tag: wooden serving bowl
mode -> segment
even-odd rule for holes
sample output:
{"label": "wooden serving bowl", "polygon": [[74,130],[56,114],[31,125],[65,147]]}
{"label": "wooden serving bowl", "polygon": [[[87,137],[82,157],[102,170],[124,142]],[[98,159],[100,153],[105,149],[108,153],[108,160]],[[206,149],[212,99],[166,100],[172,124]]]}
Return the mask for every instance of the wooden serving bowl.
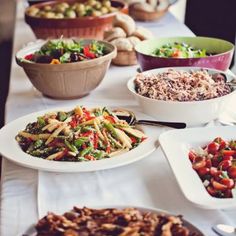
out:
{"label": "wooden serving bowl", "polygon": [[[114,16],[116,12],[111,13],[96,17],[88,16],[88,17],[66,18],[60,19],[48,18],[34,17],[27,14],[28,7],[25,12],[25,19],[26,23],[30,25],[36,37],[41,39],[54,38],[58,38],[62,36],[62,35],[66,38],[75,37],[91,39],[103,39],[104,31],[108,30],[112,28],[113,20]],[[34,7],[41,8],[45,6],[52,6],[61,2],[66,2],[70,4],[74,3],[79,1],[77,0],[58,0],[56,1],[51,1],[42,3],[34,4]],[[123,2],[119,0],[112,0],[111,3],[113,7],[119,7],[121,12],[128,14],[128,6]]]}

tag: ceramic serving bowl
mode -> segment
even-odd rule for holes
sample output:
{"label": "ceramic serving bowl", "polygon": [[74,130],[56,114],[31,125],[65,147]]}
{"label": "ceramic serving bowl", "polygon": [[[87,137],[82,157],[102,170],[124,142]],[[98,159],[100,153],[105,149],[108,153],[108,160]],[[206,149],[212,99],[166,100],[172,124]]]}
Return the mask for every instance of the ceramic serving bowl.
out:
{"label": "ceramic serving bowl", "polygon": [[[139,104],[143,112],[155,118],[160,121],[175,122],[184,122],[189,126],[193,126],[205,124],[219,117],[220,113],[224,111],[227,107],[228,103],[235,93],[235,90],[224,96],[212,99],[205,100],[199,101],[182,101],[184,102],[176,101],[165,101],[153,99],[140,95],[136,91],[134,82],[135,76],[128,81],[127,86],[129,90],[133,95]],[[163,68],[159,69],[155,69],[143,72],[145,74],[155,74],[162,73],[166,71],[171,68]],[[174,70],[194,71],[202,69],[198,67],[173,67]],[[219,73],[223,73],[222,71],[210,69],[207,69],[209,74]],[[228,82],[234,79],[232,75],[225,74]]]}
{"label": "ceramic serving bowl", "polygon": [[[77,37],[91,39],[103,39],[104,31],[111,29],[112,27],[114,15],[116,14],[115,12],[95,17],[90,16],[86,17],[68,18],[57,19],[49,18],[35,17],[31,16],[26,12],[30,12],[28,7],[25,11],[25,20],[27,24],[31,27],[36,37],[40,39],[55,38],[61,37],[62,35],[67,38],[72,37]],[[61,2],[65,2],[69,4],[72,4],[80,1],[76,0],[59,0],[55,1],[48,1],[41,3],[35,4],[32,6],[40,9],[46,6],[52,6]],[[112,0],[110,4],[114,7],[119,8],[119,12],[120,11],[124,13],[128,13],[128,6],[124,2],[117,0]]]}
{"label": "ceramic serving bowl", "polygon": [[[227,41],[219,39],[214,38],[200,37],[174,37],[170,38],[164,38],[152,39],[143,41],[136,45],[135,49],[136,51],[138,61],[141,67],[142,71],[144,71],[156,68],[182,66],[196,66],[200,67],[213,68],[224,71],[228,69],[230,65],[232,58],[234,50],[234,45]],[[195,48],[206,49],[207,53],[213,54],[210,56],[199,58],[165,58],[151,55],[154,50],[168,43],[175,43],[173,42],[184,43],[190,45]]]}
{"label": "ceramic serving bowl", "polygon": [[[40,49],[41,47],[46,41],[42,40],[42,41],[31,44],[22,49],[17,52],[16,56],[16,60],[18,64],[22,67],[33,85],[37,89],[45,95],[53,98],[62,99],[69,99],[82,97],[88,94],[93,90],[100,84],[104,77],[112,59],[116,56],[117,52],[115,47],[111,44],[102,40],[97,42],[104,44],[107,52],[107,54],[98,58],[85,61],[61,64],[50,64],[34,63],[30,63],[22,59],[27,55],[31,54]],[[93,40],[86,39],[88,40],[84,40],[85,44],[90,44]]]}

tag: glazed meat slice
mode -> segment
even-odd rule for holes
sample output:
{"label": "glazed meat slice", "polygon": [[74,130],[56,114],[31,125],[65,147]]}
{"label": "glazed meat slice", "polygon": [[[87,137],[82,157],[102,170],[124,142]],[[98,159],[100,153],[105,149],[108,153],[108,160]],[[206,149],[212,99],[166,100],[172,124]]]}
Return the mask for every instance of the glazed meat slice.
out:
{"label": "glazed meat slice", "polygon": [[106,209],[95,209],[74,207],[73,210],[62,215],[57,215],[53,213],[49,213],[37,223],[36,228],[37,232],[37,236],[197,236],[197,234],[192,234],[183,224],[182,218],[179,216],[174,216],[160,215],[149,212],[142,212],[134,208],[114,209],[116,208]]}

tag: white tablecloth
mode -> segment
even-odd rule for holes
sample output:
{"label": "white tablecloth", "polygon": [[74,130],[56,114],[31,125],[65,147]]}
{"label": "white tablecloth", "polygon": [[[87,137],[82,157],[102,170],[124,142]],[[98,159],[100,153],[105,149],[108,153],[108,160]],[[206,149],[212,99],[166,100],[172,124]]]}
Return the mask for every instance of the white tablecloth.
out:
{"label": "white tablecloth", "polygon": [[[48,211],[62,212],[69,209],[74,205],[102,205],[121,204],[149,206],[160,208],[175,213],[184,215],[186,219],[191,221],[207,235],[212,235],[211,226],[219,222],[233,224],[236,217],[235,211],[226,211],[204,210],[195,207],[185,199],[178,186],[175,179],[161,150],[157,149],[154,153],[147,158],[131,165],[115,169],[90,173],[76,174],[59,174],[37,171],[18,166],[4,159],[2,167],[1,202],[1,236],[14,236],[25,231],[29,226],[35,222]],[[7,103],[6,116],[7,122],[26,114],[44,109],[76,104],[93,105],[124,106],[133,110],[139,111],[137,104],[126,88],[126,83],[129,77],[135,74],[137,67],[111,67],[101,85],[87,97],[71,101],[53,100],[42,96],[39,92],[34,89],[21,68],[13,61],[11,78],[10,91]],[[160,22],[148,23],[141,23],[154,32],[156,36],[190,36],[194,34],[171,15],[167,14]],[[14,51],[18,50],[22,45],[34,39],[32,32],[22,19],[22,9],[20,9],[16,26]]]}

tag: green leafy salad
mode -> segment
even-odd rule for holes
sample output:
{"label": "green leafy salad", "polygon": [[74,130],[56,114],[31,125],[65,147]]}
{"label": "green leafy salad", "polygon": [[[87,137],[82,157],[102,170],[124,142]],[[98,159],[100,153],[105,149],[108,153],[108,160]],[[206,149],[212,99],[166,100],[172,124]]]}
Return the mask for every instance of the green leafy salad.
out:
{"label": "green leafy salad", "polygon": [[180,43],[177,42],[173,43],[169,43],[164,45],[159,48],[155,49],[152,54],[152,55],[165,58],[199,58],[209,56],[206,51],[206,49],[198,49],[191,46],[185,43]]}

